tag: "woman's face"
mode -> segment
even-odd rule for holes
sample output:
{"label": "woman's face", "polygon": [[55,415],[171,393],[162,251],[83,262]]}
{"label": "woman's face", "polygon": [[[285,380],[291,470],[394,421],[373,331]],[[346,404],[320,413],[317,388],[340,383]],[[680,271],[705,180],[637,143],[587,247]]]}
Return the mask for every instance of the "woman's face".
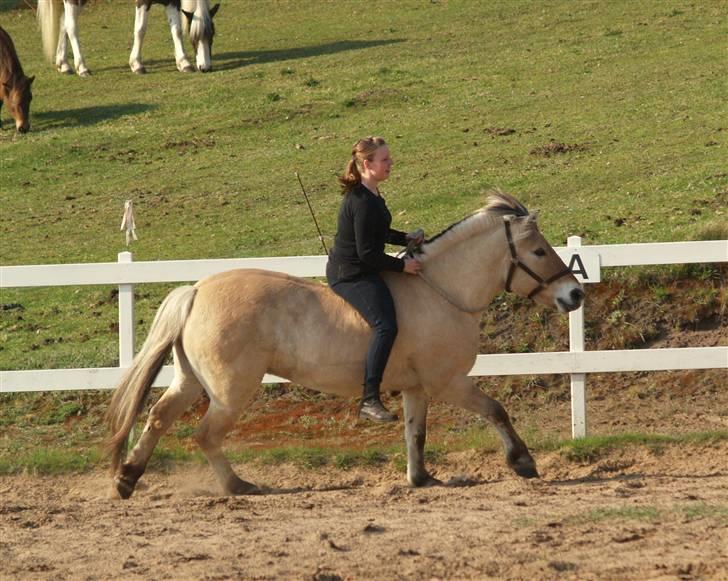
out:
{"label": "woman's face", "polygon": [[384,145],[377,149],[372,160],[365,160],[365,168],[368,172],[370,178],[378,182],[381,182],[388,179],[393,162],[391,158],[388,146]]}

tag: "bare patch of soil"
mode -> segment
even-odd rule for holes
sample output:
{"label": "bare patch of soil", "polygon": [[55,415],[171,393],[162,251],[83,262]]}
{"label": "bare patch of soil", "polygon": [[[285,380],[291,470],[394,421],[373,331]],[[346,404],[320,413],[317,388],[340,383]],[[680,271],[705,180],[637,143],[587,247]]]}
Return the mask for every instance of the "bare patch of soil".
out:
{"label": "bare patch of soil", "polygon": [[240,474],[268,488],[263,496],[219,497],[206,466],[145,475],[137,493],[128,501],[110,501],[103,497],[109,481],[102,473],[57,477],[16,476],[0,478],[0,577],[24,579],[101,579],[131,576],[160,579],[173,578],[429,579],[482,578],[515,579],[725,579],[728,574],[728,443],[712,446],[668,447],[658,453],[639,447],[616,451],[594,464],[576,465],[553,453],[539,457],[543,479],[523,481],[507,471],[499,454],[470,451],[451,455],[436,475],[449,483],[445,486],[414,490],[405,486],[404,476],[390,468],[310,471],[288,466],[239,465]]}
{"label": "bare patch of soil", "polygon": [[582,151],[588,148],[582,144],[567,144],[560,142],[552,141],[545,145],[532,148],[529,154],[536,156],[551,157],[555,155],[574,152],[575,151]]}

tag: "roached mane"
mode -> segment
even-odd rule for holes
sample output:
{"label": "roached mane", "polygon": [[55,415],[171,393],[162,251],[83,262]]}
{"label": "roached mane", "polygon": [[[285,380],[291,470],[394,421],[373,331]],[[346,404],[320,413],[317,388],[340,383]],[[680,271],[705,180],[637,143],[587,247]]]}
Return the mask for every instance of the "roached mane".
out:
{"label": "roached mane", "polygon": [[444,230],[427,241],[423,246],[422,251],[426,257],[430,258],[440,253],[445,249],[475,234],[492,225],[494,219],[506,216],[523,217],[533,217],[525,206],[512,196],[499,190],[494,190],[488,196],[487,205],[461,220],[451,225]]}

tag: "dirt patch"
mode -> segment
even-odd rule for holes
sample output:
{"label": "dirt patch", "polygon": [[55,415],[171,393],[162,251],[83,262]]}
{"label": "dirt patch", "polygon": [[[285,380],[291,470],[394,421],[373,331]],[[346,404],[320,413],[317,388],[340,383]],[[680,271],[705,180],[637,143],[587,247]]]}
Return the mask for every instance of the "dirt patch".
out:
{"label": "dirt patch", "polygon": [[724,493],[728,485],[728,445],[669,447],[658,453],[639,447],[616,451],[594,464],[574,465],[555,452],[539,457],[543,479],[523,481],[505,469],[501,455],[471,451],[450,455],[437,475],[449,485],[413,490],[405,486],[404,475],[391,468],[308,471],[289,466],[238,465],[241,474],[268,489],[265,495],[253,497],[219,497],[206,467],[187,468],[178,472],[146,474],[135,496],[127,502],[104,499],[108,478],[101,474],[54,477],[17,476],[0,478],[0,577],[37,579],[141,577],[168,578],[440,579],[485,578],[514,579],[720,579],[728,575],[728,507]]}
{"label": "dirt patch", "polygon": [[582,144],[567,144],[560,142],[551,141],[551,142],[545,145],[532,148],[529,154],[536,156],[551,157],[555,155],[569,153],[577,151],[583,151],[587,149],[587,146]]}

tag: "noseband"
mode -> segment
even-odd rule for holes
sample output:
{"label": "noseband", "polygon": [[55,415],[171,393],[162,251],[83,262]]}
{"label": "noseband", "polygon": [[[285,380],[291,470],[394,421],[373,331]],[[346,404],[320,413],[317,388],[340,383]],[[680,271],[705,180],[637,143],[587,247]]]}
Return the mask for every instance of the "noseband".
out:
{"label": "noseband", "polygon": [[506,281],[505,290],[512,293],[511,284],[516,269],[520,268],[539,284],[526,296],[530,299],[548,287],[553,282],[564,276],[571,275],[572,271],[567,267],[547,279],[543,279],[535,273],[525,264],[519,260],[516,250],[511,231],[510,220],[504,220],[507,240],[511,257],[511,261]]}

